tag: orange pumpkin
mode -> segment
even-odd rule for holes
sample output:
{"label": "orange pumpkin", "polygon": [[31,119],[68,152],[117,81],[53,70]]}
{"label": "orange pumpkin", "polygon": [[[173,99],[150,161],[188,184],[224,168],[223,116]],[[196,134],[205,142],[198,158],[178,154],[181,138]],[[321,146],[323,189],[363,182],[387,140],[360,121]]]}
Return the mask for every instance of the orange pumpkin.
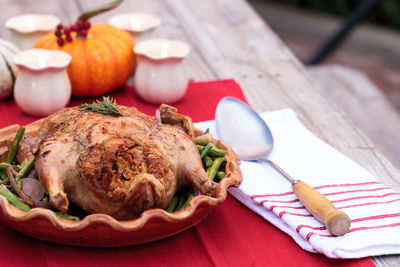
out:
{"label": "orange pumpkin", "polygon": [[73,57],[68,68],[68,74],[71,82],[72,94],[76,96],[99,96],[116,89],[124,85],[132,73],[135,67],[135,57],[133,52],[134,42],[130,34],[113,26],[106,24],[91,25],[87,38],[83,38],[75,37],[76,33],[72,33],[73,41],[67,43],[60,47],[57,43],[57,39],[53,32],[48,33],[39,39],[35,45],[35,48],[50,49],[54,50],[58,49],[68,53]]}

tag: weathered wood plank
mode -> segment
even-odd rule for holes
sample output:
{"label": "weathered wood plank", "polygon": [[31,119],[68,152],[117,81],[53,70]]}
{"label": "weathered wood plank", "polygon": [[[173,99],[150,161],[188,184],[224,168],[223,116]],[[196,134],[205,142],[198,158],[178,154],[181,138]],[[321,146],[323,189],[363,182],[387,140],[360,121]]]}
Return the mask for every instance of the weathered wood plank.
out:
{"label": "weathered wood plank", "polygon": [[355,125],[369,137],[378,150],[382,152],[396,167],[400,167],[400,116],[385,97],[381,91],[369,80],[367,76],[358,70],[340,65],[325,65],[321,66],[307,68],[318,87],[327,98],[330,99],[330,103],[345,111],[347,115],[351,118]]}

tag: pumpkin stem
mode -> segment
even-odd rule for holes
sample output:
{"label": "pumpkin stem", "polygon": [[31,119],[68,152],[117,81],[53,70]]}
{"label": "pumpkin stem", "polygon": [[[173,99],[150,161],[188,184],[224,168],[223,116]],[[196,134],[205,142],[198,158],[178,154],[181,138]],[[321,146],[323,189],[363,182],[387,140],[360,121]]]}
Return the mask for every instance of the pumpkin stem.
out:
{"label": "pumpkin stem", "polygon": [[90,9],[86,11],[78,17],[78,20],[85,21],[89,20],[90,18],[99,14],[113,9],[120,5],[123,1],[124,0],[113,0],[109,2],[94,8]]}

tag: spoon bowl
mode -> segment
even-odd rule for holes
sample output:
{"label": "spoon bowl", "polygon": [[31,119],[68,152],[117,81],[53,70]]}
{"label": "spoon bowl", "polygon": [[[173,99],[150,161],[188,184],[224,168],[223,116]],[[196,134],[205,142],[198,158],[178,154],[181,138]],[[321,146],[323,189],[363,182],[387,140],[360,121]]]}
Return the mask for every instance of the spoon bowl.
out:
{"label": "spoon bowl", "polygon": [[[245,160],[259,160],[264,159],[272,152],[274,142],[272,134],[269,128],[262,118],[252,109],[244,103],[232,97],[224,97],[219,103],[217,107],[215,116],[216,124],[216,129],[219,137],[232,147],[240,159]],[[245,124],[247,127],[236,127],[241,124]],[[229,129],[234,129],[234,131],[227,130]]]}
{"label": "spoon bowl", "polygon": [[225,97],[219,103],[217,107],[215,116],[217,135],[224,141],[231,146],[240,159],[245,160],[257,160],[266,162],[271,165],[293,184],[293,190],[304,207],[318,220],[325,225],[328,230],[332,235],[337,236],[343,235],[348,232],[350,225],[350,219],[344,212],[338,211],[332,203],[324,196],[312,187],[301,181],[294,179],[275,163],[267,158],[272,151],[274,142],[272,134],[269,128],[262,118],[252,109],[247,105],[241,101],[231,97]]}

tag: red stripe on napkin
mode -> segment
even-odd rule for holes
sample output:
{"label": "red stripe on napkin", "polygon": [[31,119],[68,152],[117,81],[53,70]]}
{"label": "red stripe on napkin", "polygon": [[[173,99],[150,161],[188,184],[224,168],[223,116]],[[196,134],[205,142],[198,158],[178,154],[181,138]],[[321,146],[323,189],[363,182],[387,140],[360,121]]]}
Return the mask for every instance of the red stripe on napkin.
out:
{"label": "red stripe on napkin", "polygon": [[[291,238],[228,195],[224,203],[213,210],[209,216],[195,227],[169,238],[148,244],[122,248],[110,248],[100,249],[71,247],[51,244],[29,238],[0,225],[0,256],[2,264],[10,266],[125,266],[225,266],[298,266],[300,262],[302,266],[375,266],[369,258],[353,260],[339,260],[329,259],[320,254],[312,254],[301,249]],[[191,82],[183,100],[175,105],[179,111],[192,117],[194,122],[214,119],[215,108],[220,99],[225,96],[232,96],[245,101],[243,93],[239,85],[233,80],[225,80],[209,82]],[[14,123],[25,124],[33,121],[37,118],[24,115],[12,99],[0,103],[0,128]],[[158,106],[149,104],[140,100],[132,88],[126,88],[110,94],[120,104],[134,106],[144,113],[153,115]],[[73,106],[86,102],[93,102],[93,98],[73,99],[69,105]]]}
{"label": "red stripe on napkin", "polygon": [[[352,220],[351,221],[352,225],[354,223],[371,220],[375,220],[387,218],[400,217],[400,213],[396,213],[394,214],[387,214],[371,216],[360,218]],[[298,232],[303,228],[308,228],[314,230],[326,230],[326,228],[325,226],[319,227],[314,227],[307,225],[300,225],[296,228],[296,232]],[[359,229],[357,228],[353,228],[348,232],[354,231],[354,229]],[[365,228],[371,229],[375,227],[362,227]]]}
{"label": "red stripe on napkin", "polygon": [[332,203],[336,203],[348,201],[361,199],[378,198],[382,198],[393,195],[400,195],[400,193],[394,192],[393,193],[389,193],[381,195],[376,195],[362,196],[349,198],[337,200],[331,201]]}
{"label": "red stripe on napkin", "polygon": [[295,216],[306,217],[312,217],[312,215],[310,214],[300,214],[294,213],[283,211],[281,212],[280,212],[278,216],[282,218],[282,216],[286,214]]}
{"label": "red stripe on napkin", "polygon": [[[393,195],[400,195],[400,193],[394,192],[385,194],[379,195],[377,195],[361,196],[343,199],[335,200],[330,201],[333,203],[335,203],[344,202],[354,200],[362,199],[377,198],[381,198]],[[284,200],[264,200],[260,201],[260,204],[269,203],[294,203],[299,202],[299,199],[294,199],[286,201]],[[325,196],[330,195],[328,194],[322,194]]]}
{"label": "red stripe on napkin", "polygon": [[[382,185],[380,182],[374,181],[370,181],[372,182],[355,183],[341,184],[334,184],[319,186],[313,187],[318,190],[319,189],[335,187],[345,187],[369,185],[377,184]],[[293,191],[289,191],[287,192],[286,192],[278,194],[272,194],[254,195],[250,197],[253,199],[263,197],[280,196],[284,196],[294,194],[294,192]],[[388,188],[387,186],[386,188]]]}
{"label": "red stripe on napkin", "polygon": [[400,225],[400,223],[391,223],[393,224],[381,225],[377,226],[363,227],[354,228],[349,230],[349,233],[352,232],[364,230],[375,229],[391,227],[399,227]]}
{"label": "red stripe on napkin", "polygon": [[350,221],[353,223],[360,222],[360,221],[373,220],[381,219],[385,218],[400,217],[400,213],[397,213],[393,214],[384,214],[371,216],[355,219]]}
{"label": "red stripe on napkin", "polygon": [[387,187],[379,187],[381,188],[368,189],[352,190],[348,191],[344,191],[328,193],[324,194],[324,196],[329,196],[333,195],[346,194],[360,192],[369,192],[374,191],[387,190],[391,188]]}
{"label": "red stripe on napkin", "polygon": [[[387,204],[395,202],[400,201],[400,199],[394,199],[394,200],[379,202],[370,202],[358,204],[351,205],[345,206],[337,206],[337,209],[342,210],[340,209],[354,208],[352,207],[366,206],[383,204]],[[272,212],[275,208],[280,208],[297,209],[305,209],[305,207],[303,206],[296,206],[274,205],[269,208]],[[261,205],[261,202],[260,203]]]}
{"label": "red stripe on napkin", "polygon": [[282,208],[297,209],[305,209],[305,207],[303,206],[299,206],[295,207],[291,206],[283,206],[273,205],[272,207],[271,205],[269,209],[272,211],[276,208]]}
{"label": "red stripe on napkin", "polygon": [[374,181],[369,181],[371,182],[355,183],[339,184],[335,184],[319,186],[315,187],[315,189],[319,189],[333,187],[342,187],[357,186],[368,185],[377,184],[381,184],[380,182]]}
{"label": "red stripe on napkin", "polygon": [[[400,223],[393,223],[391,224],[381,225],[375,226],[363,227],[353,228],[349,230],[347,234],[351,234],[350,233],[359,231],[377,229],[393,227],[399,227],[400,225]],[[309,241],[312,236],[315,235],[323,237],[327,237],[329,238],[334,237],[336,236],[324,234],[319,234],[315,232],[311,232],[306,235],[306,240]]]}
{"label": "red stripe on napkin", "polygon": [[393,200],[381,202],[374,202],[366,203],[351,205],[346,206],[338,207],[338,209],[343,209],[356,207],[363,206],[376,205],[383,204],[387,204],[395,202],[400,201],[400,199],[395,199]]}

